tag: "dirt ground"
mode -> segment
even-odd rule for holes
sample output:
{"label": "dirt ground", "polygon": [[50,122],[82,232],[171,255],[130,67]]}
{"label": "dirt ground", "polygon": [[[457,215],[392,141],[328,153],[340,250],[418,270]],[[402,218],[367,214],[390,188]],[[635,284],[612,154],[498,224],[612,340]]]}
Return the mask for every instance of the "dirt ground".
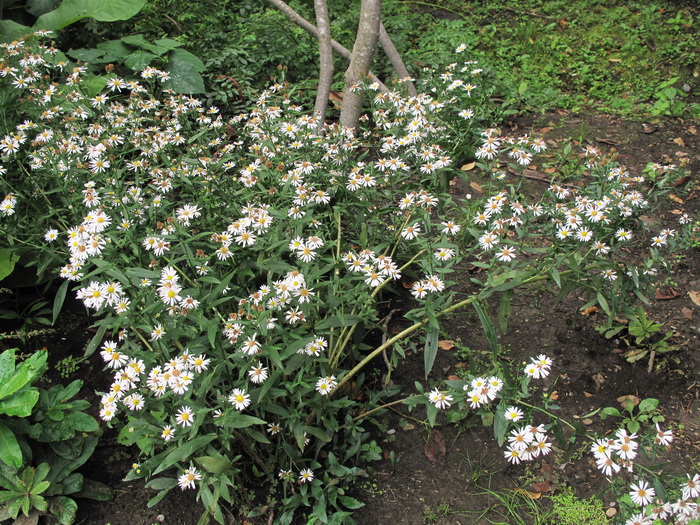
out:
{"label": "dirt ground", "polygon": [[[666,422],[678,432],[672,450],[664,457],[671,472],[686,473],[700,456],[700,308],[687,293],[700,290],[700,250],[695,249],[674,263],[674,271],[647,308],[648,317],[677,333],[673,340],[680,350],[668,355],[665,365],[648,374],[645,360],[632,364],[624,359],[622,342],[604,339],[594,328],[602,319],[577,314],[576,297],[556,304],[556,291],[540,285],[515,296],[508,332],[499,340],[506,350],[502,357],[516,363],[542,352],[555,358],[553,372],[542,385],[550,395],[556,392],[561,410],[556,414],[565,419],[577,419],[599,407],[618,406],[618,396],[658,397]],[[372,465],[372,476],[355,488],[355,496],[367,504],[353,515],[359,525],[440,523],[445,524],[519,523],[494,496],[503,489],[521,489],[542,494],[542,500],[568,486],[582,497],[600,493],[608,483],[584,452],[586,445],[582,440],[574,460],[556,450],[542,461],[512,467],[504,459],[490,428],[483,427],[479,421],[467,420],[455,425],[440,425],[431,432],[418,421],[421,415],[399,407],[384,417],[385,427],[375,433],[387,459]],[[577,115],[564,113],[519,117],[510,123],[510,129],[544,136],[550,145],[549,155],[569,138],[607,150],[616,149],[619,160],[633,172],[641,170],[649,161],[687,163],[693,176],[685,184],[686,193],[660,214],[662,221],[675,220],[677,208],[697,215],[700,208],[700,140],[695,123],[663,121],[655,123],[629,122],[597,114]],[[175,491],[152,509],[145,508],[153,494],[140,483],[120,481],[136,459],[134,452],[118,445],[109,428],[83,473],[88,477],[106,483],[115,489],[115,500],[103,503],[80,500],[77,524],[146,525],[157,523],[195,525],[202,511],[192,492]],[[450,339],[473,351],[469,353],[441,350],[432,373],[436,380],[454,374],[469,358],[478,362],[489,349],[475,313],[466,310],[444,323]],[[88,319],[70,309],[62,316],[61,327],[38,345],[48,346],[52,368],[66,355],[77,354],[91,336]],[[393,373],[392,380],[410,392],[414,381],[423,379],[423,355],[414,354]],[[86,378],[85,398],[105,387],[98,354],[70,377]],[[603,432],[616,428],[614,420],[580,419],[592,430]],[[458,285],[469,292],[468,267]],[[465,188],[456,187],[457,197]]]}

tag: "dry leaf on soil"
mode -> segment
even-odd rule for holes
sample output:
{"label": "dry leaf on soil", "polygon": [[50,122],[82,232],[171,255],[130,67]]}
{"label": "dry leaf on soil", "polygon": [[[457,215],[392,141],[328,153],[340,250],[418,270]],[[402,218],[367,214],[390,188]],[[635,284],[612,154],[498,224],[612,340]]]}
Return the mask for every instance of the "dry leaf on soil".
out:
{"label": "dry leaf on soil", "polygon": [[541,497],[541,493],[539,492],[532,492],[522,489],[515,489],[515,492],[521,493],[522,494],[530,499],[535,500],[539,499]]}
{"label": "dry leaf on soil", "polygon": [[691,300],[695,305],[700,306],[700,291],[689,291],[688,294]]}
{"label": "dry leaf on soil", "polygon": [[694,319],[693,318],[693,311],[690,309],[686,307],[681,307],[681,312],[684,318],[690,320]]}
{"label": "dry leaf on soil", "polygon": [[636,406],[640,403],[641,399],[634,395],[625,395],[617,398],[617,402],[625,409],[629,406],[629,402]]}
{"label": "dry leaf on soil", "polygon": [[444,350],[450,350],[450,349],[454,348],[455,344],[453,340],[441,340],[439,341],[438,342],[438,348]]}
{"label": "dry leaf on soil", "polygon": [[466,164],[461,167],[461,170],[465,171],[469,171],[474,169],[476,165],[476,162],[472,162],[467,164]]}
{"label": "dry leaf on soil", "polygon": [[446,443],[444,438],[440,431],[434,430],[424,448],[425,455],[429,461],[442,465],[446,463]]}
{"label": "dry leaf on soil", "polygon": [[471,180],[470,185],[471,188],[479,193],[483,193],[483,191],[479,184],[474,181],[472,181]]}
{"label": "dry leaf on soil", "polygon": [[682,147],[686,147],[685,146],[684,140],[680,137],[673,139],[673,142]]}

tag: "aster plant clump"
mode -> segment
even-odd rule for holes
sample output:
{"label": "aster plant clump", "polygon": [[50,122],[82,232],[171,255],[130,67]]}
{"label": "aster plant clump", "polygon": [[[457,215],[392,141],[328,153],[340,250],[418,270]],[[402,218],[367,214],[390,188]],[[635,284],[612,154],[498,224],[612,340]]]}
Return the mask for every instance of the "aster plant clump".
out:
{"label": "aster plant clump", "polygon": [[[2,229],[10,252],[34,261],[39,272],[62,277],[55,312],[70,287],[96,317],[97,332],[85,353],[99,352],[113,381],[100,400],[101,420],[121,427],[120,442],[138,446],[143,458],[127,477],[146,477],[158,492],[153,505],[174,488],[197,490],[208,516],[224,523],[223,504],[251,502],[249,480],[257,478],[282,497],[268,508],[281,524],[311,513],[322,523],[340,523],[362,504],[345,493],[350,483],[365,473],[362,464],[376,457],[363,424],[367,402],[374,406],[382,394],[362,395],[365,365],[384,352],[391,367],[397,366],[410,336],[425,333],[426,377],[434,362],[439,319],[464,306],[476,307],[491,342],[495,337],[484,306],[490,295],[502,293],[506,309],[515,287],[548,279],[564,289],[582,286],[611,317],[622,307],[627,288],[642,292],[644,275],[618,259],[616,247],[638,236],[634,210],[648,200],[629,191],[624,170],[599,163],[601,182],[569,194],[554,184],[540,202],[526,203],[512,184],[459,207],[439,188],[458,171],[450,152],[458,134],[482,137],[476,155],[490,172],[508,164],[518,170],[546,145],[530,137],[500,139],[494,130],[477,133],[479,107],[468,104],[482,71],[472,61],[454,65],[430,82],[430,94],[373,93],[372,110],[355,131],[328,124],[319,135],[317,121],[293,102],[293,86],[277,83],[261,94],[251,112],[227,119],[195,98],[160,89],[167,74],[149,67],[136,79],[92,75],[43,42],[41,34],[2,46],[1,89],[17,98],[20,118],[2,139]],[[407,398],[407,403],[425,405],[430,420],[456,400],[472,409],[493,401],[500,445],[510,429],[506,458],[512,462],[551,450],[544,424],[507,427],[521,419],[513,394],[500,393],[496,376],[446,392],[438,389]],[[365,333],[379,329],[382,301],[406,288],[417,306],[404,314],[414,324],[375,347]],[[453,267],[466,258],[487,271],[475,294],[461,295],[450,289]],[[644,269],[653,267],[676,232],[659,233]],[[525,372],[528,378],[544,378],[552,363],[542,355]]]}

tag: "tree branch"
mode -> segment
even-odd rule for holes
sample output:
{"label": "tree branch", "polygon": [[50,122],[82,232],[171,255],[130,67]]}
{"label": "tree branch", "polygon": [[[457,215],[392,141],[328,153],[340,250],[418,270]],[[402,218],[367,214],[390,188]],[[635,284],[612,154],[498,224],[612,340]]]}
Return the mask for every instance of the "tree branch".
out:
{"label": "tree branch", "polygon": [[331,41],[330,24],[326,0],[314,0],[318,32],[318,37],[320,57],[319,74],[319,81],[314,110],[315,117],[318,119],[317,131],[320,136],[323,132],[329,95],[331,88],[333,73],[333,54]]}
{"label": "tree branch", "polygon": [[[309,22],[282,0],[264,0],[279,10],[291,21],[306,31],[313,36],[318,39],[319,33],[317,27]],[[336,41],[332,39],[331,42],[332,49],[347,60],[351,60],[352,54],[349,50]],[[388,88],[375,76],[370,71],[367,75],[372,82],[378,82],[380,91],[384,92],[388,92]]]}
{"label": "tree branch", "polygon": [[411,96],[417,96],[417,91],[413,83],[410,79],[410,75],[401,57],[393,43],[382,22],[380,20],[379,35],[379,42],[390,61],[400,80],[401,79],[406,79],[405,82],[407,85],[408,91]]}

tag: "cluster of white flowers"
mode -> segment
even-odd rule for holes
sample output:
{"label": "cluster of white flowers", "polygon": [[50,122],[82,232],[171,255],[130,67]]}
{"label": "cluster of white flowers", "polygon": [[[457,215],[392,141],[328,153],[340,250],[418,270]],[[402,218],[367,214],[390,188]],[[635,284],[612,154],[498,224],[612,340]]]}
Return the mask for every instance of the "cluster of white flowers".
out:
{"label": "cluster of white flowers", "polygon": [[[148,389],[155,397],[159,397],[170,391],[180,396],[187,392],[196,375],[208,369],[210,361],[204,354],[196,355],[185,353],[175,358],[169,360],[161,366],[154,366],[146,375],[146,367],[143,360],[130,358],[118,349],[118,343],[114,341],[106,341],[101,348],[101,356],[106,363],[108,367],[115,370],[114,378],[108,393],[102,395],[100,417],[106,421],[110,420],[118,413],[118,403],[122,404],[125,408],[131,411],[137,411],[144,408],[145,399],[138,386],[142,383],[143,376],[146,376],[146,385]],[[175,418],[179,424],[187,423],[191,418],[178,416]],[[174,432],[166,432],[163,437],[167,440],[172,438]]]}
{"label": "cluster of white flowers", "polygon": [[700,519],[700,507],[697,500],[700,496],[700,473],[691,477],[688,473],[687,478],[679,487],[681,492],[680,498],[673,503],[665,502],[656,495],[656,490],[645,481],[641,480],[630,485],[629,496],[634,504],[645,508],[640,512],[636,513],[626,520],[625,525],[652,525],[661,521],[683,525],[687,525]]}
{"label": "cluster of white flowers", "polygon": [[496,399],[497,395],[503,387],[503,381],[499,378],[495,376],[489,377],[477,377],[471,380],[470,384],[462,386],[466,393],[466,399],[469,403],[471,408],[478,408]]}
{"label": "cluster of white flowers", "polygon": [[536,379],[544,378],[549,375],[552,364],[552,359],[542,353],[535,358],[531,358],[531,363],[525,366],[524,372],[527,376]]}
{"label": "cluster of white flowers", "polygon": [[527,424],[526,426],[512,430],[508,438],[508,444],[504,452],[504,456],[511,464],[518,464],[522,461],[530,461],[540,456],[549,454],[552,446],[548,439],[544,425],[539,425],[535,427]]}
{"label": "cluster of white flowers", "polygon": [[351,272],[358,272],[364,275],[366,284],[373,288],[379,286],[388,279],[396,280],[400,278],[401,274],[395,262],[388,255],[376,255],[372,250],[365,250],[358,253],[352,252],[347,252],[342,256],[347,268]]}

